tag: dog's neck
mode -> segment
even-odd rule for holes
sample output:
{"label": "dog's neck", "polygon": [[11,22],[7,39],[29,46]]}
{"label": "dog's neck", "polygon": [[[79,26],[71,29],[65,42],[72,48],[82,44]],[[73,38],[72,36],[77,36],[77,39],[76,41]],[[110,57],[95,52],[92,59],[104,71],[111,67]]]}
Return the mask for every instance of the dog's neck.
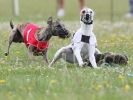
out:
{"label": "dog's neck", "polygon": [[93,23],[88,25],[83,23],[84,22],[80,21],[81,25],[81,30],[82,30],[84,35],[89,35],[93,33]]}
{"label": "dog's neck", "polygon": [[52,32],[49,28],[49,27],[46,28],[40,31],[40,33],[38,39],[40,41],[49,41],[52,36]]}

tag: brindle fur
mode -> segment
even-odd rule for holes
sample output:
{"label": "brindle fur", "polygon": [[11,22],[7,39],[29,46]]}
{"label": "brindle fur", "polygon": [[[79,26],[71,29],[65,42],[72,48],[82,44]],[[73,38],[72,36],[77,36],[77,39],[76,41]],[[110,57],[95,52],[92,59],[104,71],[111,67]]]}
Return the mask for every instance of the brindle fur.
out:
{"label": "brindle fur", "polygon": [[[112,64],[126,65],[128,64],[128,57],[125,55],[121,54],[117,54],[110,52],[105,52],[107,53],[99,54],[95,54],[96,62],[99,66],[100,65],[103,63],[107,63],[111,65]],[[88,64],[88,66],[92,66],[91,65],[88,59],[85,59],[85,60]]]}
{"label": "brindle fur", "polygon": [[128,63],[128,57],[125,55],[120,54],[116,54],[108,52],[103,55],[105,55],[105,59],[104,57],[106,63],[112,64],[111,63],[122,65],[127,65]]}
{"label": "brindle fur", "polygon": [[[49,39],[53,36],[59,36],[61,38],[66,38],[70,37],[70,33],[69,32],[65,27],[60,21],[60,20],[57,19],[56,21],[53,21],[52,17],[49,17],[47,21],[47,25],[48,23],[47,27],[43,27],[37,30],[36,34],[36,38],[40,41],[49,41]],[[5,56],[8,56],[9,54],[9,50],[12,43],[13,42],[17,43],[21,43],[25,42],[23,40],[23,33],[22,33],[24,29],[28,23],[20,24],[19,24],[15,26],[13,24],[11,20],[10,22],[10,26],[12,30],[9,37],[9,42],[7,50],[7,52],[5,52]],[[44,59],[46,62],[47,64],[48,62],[47,53],[48,49],[45,49],[45,50],[41,52],[37,52],[36,49],[37,48],[31,45],[29,45],[28,48],[28,53],[31,58],[32,58],[33,55],[36,56],[42,55]]]}

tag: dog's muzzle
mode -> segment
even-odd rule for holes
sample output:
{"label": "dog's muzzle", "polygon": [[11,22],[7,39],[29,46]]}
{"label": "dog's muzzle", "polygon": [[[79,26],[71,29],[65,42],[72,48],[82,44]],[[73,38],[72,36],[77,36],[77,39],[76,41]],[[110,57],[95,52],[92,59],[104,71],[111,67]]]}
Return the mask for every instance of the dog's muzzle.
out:
{"label": "dog's muzzle", "polygon": [[61,38],[69,38],[71,35],[69,31],[65,29],[60,29],[58,32],[58,36]]}
{"label": "dog's muzzle", "polygon": [[65,28],[54,28],[56,29],[52,31],[52,35],[55,36],[59,36],[61,38],[69,38],[71,35],[71,33],[69,32],[70,31]]}
{"label": "dog's muzzle", "polygon": [[85,16],[81,18],[81,20],[84,24],[88,25],[93,24],[93,21],[90,14],[86,14]]}
{"label": "dog's muzzle", "polygon": [[86,20],[88,21],[90,19],[90,15],[88,14],[86,14]]}

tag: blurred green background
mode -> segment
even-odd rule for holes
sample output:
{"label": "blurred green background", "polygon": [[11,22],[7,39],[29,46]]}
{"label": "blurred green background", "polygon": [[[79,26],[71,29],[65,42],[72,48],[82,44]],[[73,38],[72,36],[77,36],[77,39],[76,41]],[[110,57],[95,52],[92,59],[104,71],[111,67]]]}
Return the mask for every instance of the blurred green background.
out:
{"label": "blurred green background", "polygon": [[[35,20],[33,21],[43,20],[47,19],[50,16],[58,17],[56,16],[57,8],[57,4],[56,0],[19,0],[20,4],[20,15],[19,17],[15,17],[14,15],[13,6],[13,0],[0,0],[0,21],[7,21],[11,19],[20,20]],[[90,7],[90,8],[94,9],[94,10],[96,14],[96,19],[99,20],[111,20],[111,11],[113,11],[114,15],[113,20],[123,20],[124,15],[128,12],[129,7],[128,6],[128,0],[86,0],[86,6]],[[79,18],[79,13],[80,9],[79,8],[79,4],[78,0],[65,0],[65,8],[66,14],[63,18],[63,20],[78,20]],[[113,3],[113,8],[112,10],[111,3],[112,1]]]}

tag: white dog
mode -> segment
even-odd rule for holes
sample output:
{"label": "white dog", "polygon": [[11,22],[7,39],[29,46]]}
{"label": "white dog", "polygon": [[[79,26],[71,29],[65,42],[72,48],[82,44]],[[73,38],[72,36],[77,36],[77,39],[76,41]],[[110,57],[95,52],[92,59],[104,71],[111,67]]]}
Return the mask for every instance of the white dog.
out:
{"label": "white dog", "polygon": [[94,54],[96,53],[100,53],[100,52],[97,48],[96,50],[97,41],[95,36],[93,32],[93,19],[94,13],[92,9],[88,8],[85,8],[81,10],[80,15],[80,22],[81,26],[74,35],[72,39],[72,43],[69,45],[65,47],[63,47],[57,51],[52,61],[49,65],[50,68],[58,59],[62,58],[66,61],[70,63],[78,63],[81,68],[84,64],[83,60],[86,55],[87,55],[93,68],[97,68],[97,66]]}

